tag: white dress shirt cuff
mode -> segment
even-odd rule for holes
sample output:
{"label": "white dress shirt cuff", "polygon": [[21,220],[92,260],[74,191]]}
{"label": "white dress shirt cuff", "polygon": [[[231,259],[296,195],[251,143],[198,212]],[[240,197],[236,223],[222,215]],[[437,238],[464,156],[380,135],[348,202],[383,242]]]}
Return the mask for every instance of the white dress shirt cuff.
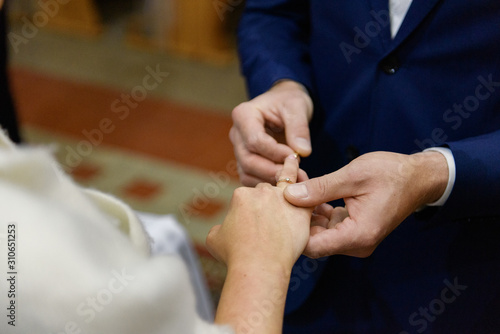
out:
{"label": "white dress shirt cuff", "polygon": [[452,191],[455,182],[456,174],[456,167],[453,155],[449,148],[441,147],[434,147],[423,150],[426,151],[435,151],[441,153],[445,158],[447,162],[448,166],[449,173],[447,186],[442,196],[436,201],[426,205],[429,206],[443,206],[449,197]]}

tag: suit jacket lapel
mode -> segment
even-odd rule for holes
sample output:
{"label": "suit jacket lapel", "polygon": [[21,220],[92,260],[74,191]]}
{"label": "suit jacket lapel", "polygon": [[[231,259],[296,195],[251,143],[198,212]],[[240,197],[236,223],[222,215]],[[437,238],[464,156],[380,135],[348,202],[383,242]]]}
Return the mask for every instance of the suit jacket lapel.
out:
{"label": "suit jacket lapel", "polygon": [[[390,46],[388,49],[386,54],[390,53],[400,45],[418,26],[431,11],[441,0],[413,0],[413,1],[402,23],[400,28]],[[378,1],[380,0],[373,0]]]}

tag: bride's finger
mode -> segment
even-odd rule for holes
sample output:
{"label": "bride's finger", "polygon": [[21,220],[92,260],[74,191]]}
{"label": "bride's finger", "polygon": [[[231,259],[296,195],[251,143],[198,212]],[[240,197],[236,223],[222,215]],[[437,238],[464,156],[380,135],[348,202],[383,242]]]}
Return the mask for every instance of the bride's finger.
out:
{"label": "bride's finger", "polygon": [[299,163],[297,155],[291,155],[286,158],[281,172],[277,178],[277,182],[276,186],[282,188],[282,189],[286,188],[290,184],[297,182],[297,176],[299,168]]}

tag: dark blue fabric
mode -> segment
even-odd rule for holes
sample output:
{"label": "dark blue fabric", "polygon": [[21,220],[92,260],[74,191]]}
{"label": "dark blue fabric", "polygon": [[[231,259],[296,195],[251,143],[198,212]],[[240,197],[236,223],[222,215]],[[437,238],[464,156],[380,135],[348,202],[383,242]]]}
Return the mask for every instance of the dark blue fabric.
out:
{"label": "dark blue fabric", "polygon": [[290,289],[283,333],[491,333],[500,330],[500,294],[500,55],[500,2],[495,0],[414,0],[396,38],[391,39],[386,0],[309,0],[247,0],[246,10],[240,23],[239,44],[242,66],[251,98],[264,92],[278,79],[288,78],[301,82],[309,89],[315,102],[315,114],[311,123],[313,154],[301,164],[312,177],[338,170],[353,158],[353,151],[360,154],[381,150],[409,154],[431,146],[449,146],[455,158],[457,175],[455,187],[444,207],[427,209],[406,219],[377,249],[371,257],[365,260],[333,255],[294,290]]}

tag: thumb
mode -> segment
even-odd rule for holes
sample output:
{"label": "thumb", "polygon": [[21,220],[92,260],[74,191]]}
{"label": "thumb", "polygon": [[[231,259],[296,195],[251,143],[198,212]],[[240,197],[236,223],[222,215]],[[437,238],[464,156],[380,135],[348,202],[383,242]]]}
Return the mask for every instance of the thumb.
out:
{"label": "thumb", "polygon": [[289,185],[284,191],[284,195],[288,202],[299,207],[312,207],[338,199],[353,196],[353,187],[346,177],[343,169],[339,170],[339,171],[309,180],[304,182]]}
{"label": "thumb", "polygon": [[302,86],[298,91],[297,95],[293,98],[289,99],[284,111],[282,115],[285,128],[285,132],[287,143],[293,150],[303,157],[309,156],[312,152],[309,127],[309,121],[312,115],[313,109],[313,104],[309,95]]}
{"label": "thumb", "polygon": [[307,113],[303,112],[297,112],[292,114],[288,115],[284,121],[286,131],[285,131],[287,143],[293,150],[303,157],[309,156],[312,152]]}

